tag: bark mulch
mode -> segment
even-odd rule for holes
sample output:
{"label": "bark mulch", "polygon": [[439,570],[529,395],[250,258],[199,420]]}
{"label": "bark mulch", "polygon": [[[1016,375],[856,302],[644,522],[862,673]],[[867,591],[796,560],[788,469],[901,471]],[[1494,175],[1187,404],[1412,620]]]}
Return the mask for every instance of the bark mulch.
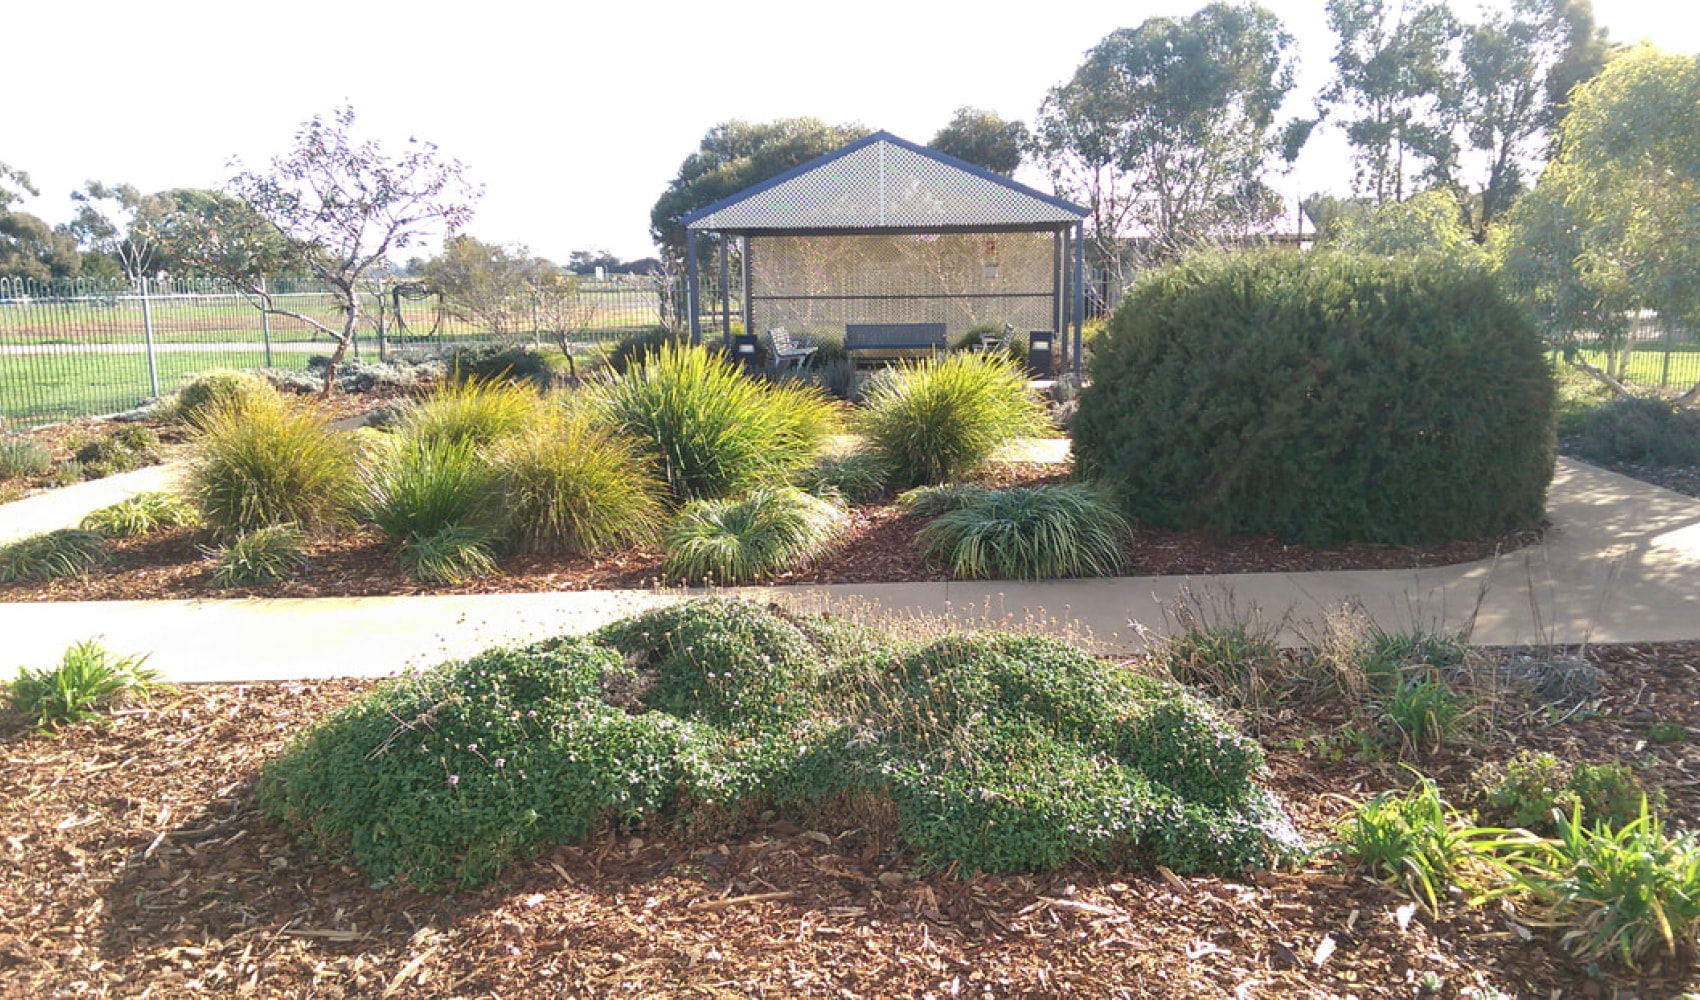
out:
{"label": "bark mulch", "polygon": [[[1436,923],[1395,891],[1317,858],[1300,873],[1251,873],[1243,880],[1176,877],[1167,873],[1074,870],[1024,877],[937,872],[863,830],[805,830],[774,821],[722,842],[682,842],[659,830],[610,831],[515,866],[482,891],[432,895],[374,882],[343,862],[297,848],[254,809],[249,788],[259,765],[306,725],[368,689],[366,682],[196,686],[49,739],[12,718],[0,726],[0,996],[511,997],[1455,997],[1492,985],[1508,996],[1550,998],[1671,997],[1700,986],[1700,977],[1675,962],[1642,971],[1586,967],[1563,956],[1553,931],[1521,924],[1496,907],[1447,906]],[[1420,761],[1456,797],[1467,772],[1522,745],[1563,748],[1589,760],[1628,759],[1669,791],[1671,823],[1690,828],[1699,814],[1700,755],[1690,743],[1649,745],[1641,734],[1651,720],[1700,720],[1700,644],[1593,649],[1609,673],[1603,695],[1564,718],[1506,713],[1474,744]],[[1387,760],[1324,759],[1301,737],[1331,723],[1300,706],[1266,735],[1273,785],[1313,841],[1325,842],[1346,801],[1401,783],[1404,772]],[[1442,983],[1436,995],[1422,989],[1428,972]]]}
{"label": "bark mulch", "polygon": [[[502,559],[500,575],[456,585],[424,584],[403,574],[394,553],[374,530],[366,527],[314,545],[307,569],[298,579],[264,587],[217,590],[211,586],[212,562],[191,531],[181,529],[113,543],[114,565],[84,577],[0,585],[0,602],[155,599],[223,597],[309,597],[643,589],[662,585],[663,552],[657,547],[636,548],[595,557],[516,555]],[[1126,575],[1184,575],[1362,569],[1404,569],[1470,562],[1538,542],[1540,532],[1517,532],[1491,538],[1409,547],[1357,543],[1326,549],[1284,544],[1272,538],[1247,536],[1224,537],[1201,531],[1171,531],[1140,526],[1127,547]],[[889,501],[852,508],[835,549],[813,567],[774,576],[763,583],[790,585],[941,581],[949,574],[921,558],[914,539],[926,520]],[[1062,482],[1068,477],[1061,466],[1038,463],[995,465],[986,480],[1000,486]]]}

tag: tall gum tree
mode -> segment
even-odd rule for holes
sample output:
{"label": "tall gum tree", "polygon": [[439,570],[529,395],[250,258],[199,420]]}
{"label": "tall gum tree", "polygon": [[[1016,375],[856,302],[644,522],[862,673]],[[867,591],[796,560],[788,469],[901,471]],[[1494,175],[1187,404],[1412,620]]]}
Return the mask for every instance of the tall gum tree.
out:
{"label": "tall gum tree", "polygon": [[[1093,47],[1071,79],[1049,91],[1034,125],[1034,152],[1048,169],[1058,192],[1088,207],[1091,245],[1100,264],[1120,273],[1128,265],[1173,258],[1191,247],[1260,230],[1280,214],[1280,201],[1262,178],[1276,148],[1275,114],[1294,82],[1293,40],[1272,12],[1254,4],[1213,3],[1185,18],[1150,18],[1137,28],[1116,30]],[[1144,249],[1131,262],[1123,250],[1128,236]]]}

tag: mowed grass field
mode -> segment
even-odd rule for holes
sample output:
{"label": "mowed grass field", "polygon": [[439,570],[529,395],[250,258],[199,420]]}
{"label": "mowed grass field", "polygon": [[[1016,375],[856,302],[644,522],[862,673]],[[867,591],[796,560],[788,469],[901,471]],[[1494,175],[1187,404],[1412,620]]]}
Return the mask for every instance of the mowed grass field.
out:
{"label": "mowed grass field", "polygon": [[[0,303],[0,346],[133,343],[142,340],[146,327],[143,302],[136,296],[55,301],[42,299]],[[239,294],[159,296],[148,301],[156,343],[262,343],[264,335],[260,313]],[[660,323],[659,300],[654,290],[640,286],[611,284],[583,288],[574,301],[574,314],[583,317],[586,333],[624,332]],[[386,304],[386,328],[391,335],[468,337],[487,333],[476,324],[439,309],[434,300],[402,300],[399,323],[393,307]],[[277,306],[309,317],[332,328],[340,328],[342,315],[329,295],[321,293],[292,293],[275,296]],[[310,324],[274,314],[269,321],[272,343],[306,342],[323,338]],[[377,300],[363,301],[361,337],[376,336]],[[522,307],[509,318],[509,332],[530,332],[531,320]]]}
{"label": "mowed grass field", "polygon": [[[1700,381],[1700,343],[1679,343],[1672,345],[1668,359],[1663,345],[1654,343],[1638,348],[1630,357],[1625,381],[1634,386],[1649,388],[1669,387],[1685,389]],[[1578,352],[1582,361],[1605,370],[1608,361],[1607,352],[1595,350],[1583,350]]]}
{"label": "mowed grass field", "polygon": [[[115,412],[137,406],[151,394],[146,355],[142,354],[76,354],[0,356],[0,428],[21,428],[66,420],[74,417]],[[222,368],[257,368],[264,364],[263,352],[257,351],[163,352],[156,356],[161,393],[168,394],[200,372]],[[291,356],[289,367],[303,367],[306,356]]]}
{"label": "mowed grass field", "polygon": [[[145,307],[138,296],[87,297],[71,300],[36,299],[0,301],[0,431],[133,408],[152,394],[145,351],[147,318],[151,318],[160,392],[166,395],[200,372],[221,368],[256,368],[265,364],[266,333],[259,311],[236,293],[150,297]],[[661,321],[656,290],[643,284],[611,283],[582,285],[575,311],[584,328],[573,337],[580,342],[608,342]],[[392,347],[409,352],[495,338],[486,331],[438,309],[436,300],[403,301],[399,323],[393,310],[386,316],[386,333]],[[274,314],[268,321],[273,367],[302,369],[311,354],[329,354],[333,343],[307,323]],[[336,328],[342,317],[328,294],[308,292],[279,295],[276,304]],[[358,330],[360,356],[376,356],[376,298]],[[507,338],[533,339],[526,316],[511,318]],[[536,338],[547,345],[551,338],[544,333]]]}

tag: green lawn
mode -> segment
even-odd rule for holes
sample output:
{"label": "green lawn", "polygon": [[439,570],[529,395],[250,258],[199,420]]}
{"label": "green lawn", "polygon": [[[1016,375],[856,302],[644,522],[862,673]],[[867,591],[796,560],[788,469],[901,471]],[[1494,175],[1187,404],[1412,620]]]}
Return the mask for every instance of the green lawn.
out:
{"label": "green lawn", "polygon": [[[1675,346],[1669,356],[1668,381],[1666,377],[1666,356],[1662,346],[1653,346],[1638,350],[1630,357],[1626,381],[1640,387],[1655,388],[1665,385],[1672,388],[1686,388],[1700,380],[1700,344],[1683,344]],[[1604,369],[1607,361],[1606,351],[1583,350],[1578,352],[1587,363]]]}
{"label": "green lawn", "polygon": [[[139,354],[113,355],[66,355],[0,356],[0,428],[26,427],[80,416],[113,412],[134,407],[150,395],[146,356]],[[219,368],[255,368],[263,365],[263,354],[258,351],[207,353],[164,353],[157,356],[161,392],[169,393],[199,372]],[[304,364],[305,358],[278,360],[296,362],[290,368]]]}

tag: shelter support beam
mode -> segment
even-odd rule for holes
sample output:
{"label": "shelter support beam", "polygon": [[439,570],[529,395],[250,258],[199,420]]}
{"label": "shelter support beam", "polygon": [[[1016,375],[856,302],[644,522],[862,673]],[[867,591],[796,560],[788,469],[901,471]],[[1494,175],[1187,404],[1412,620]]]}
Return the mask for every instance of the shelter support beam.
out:
{"label": "shelter support beam", "polygon": [[1074,227],[1074,286],[1072,300],[1073,323],[1072,358],[1073,373],[1077,381],[1081,376],[1081,343],[1084,306],[1084,285],[1083,222],[1077,222]]}
{"label": "shelter support beam", "polygon": [[687,303],[690,344],[694,346],[700,345],[699,308],[699,299],[696,234],[694,230],[686,229],[686,239]]}

